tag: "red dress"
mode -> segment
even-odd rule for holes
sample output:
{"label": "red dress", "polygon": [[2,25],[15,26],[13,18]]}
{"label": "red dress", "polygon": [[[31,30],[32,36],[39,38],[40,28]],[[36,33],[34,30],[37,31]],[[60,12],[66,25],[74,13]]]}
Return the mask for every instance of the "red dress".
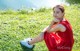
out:
{"label": "red dress", "polygon": [[70,23],[66,20],[64,21],[62,21],[58,24],[61,24],[65,26],[66,27],[66,31],[64,32],[59,32],[61,31],[49,33],[47,32],[44,33],[44,40],[49,50],[50,51],[71,51],[73,46],[74,41],[73,37],[73,33]]}

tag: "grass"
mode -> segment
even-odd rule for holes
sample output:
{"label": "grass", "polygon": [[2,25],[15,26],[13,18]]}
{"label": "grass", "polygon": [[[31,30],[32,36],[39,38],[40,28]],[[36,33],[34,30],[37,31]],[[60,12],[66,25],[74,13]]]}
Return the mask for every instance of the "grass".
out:
{"label": "grass", "polygon": [[[52,10],[50,9],[41,9],[36,11],[30,12],[25,12],[24,10],[22,11],[11,11],[11,9],[9,13],[9,11],[0,12],[0,51],[22,51],[22,49],[19,43],[21,39],[22,41],[24,38],[33,37],[37,36],[45,27],[49,25],[51,20],[52,20],[52,13],[51,15]],[[73,51],[80,51],[80,14],[79,9],[80,11],[80,5],[72,5],[70,6],[65,6],[66,12],[66,17],[70,22],[73,28],[74,35],[75,41],[73,49]],[[48,51],[48,50],[44,42],[45,41],[38,43],[37,42],[35,49],[34,47],[34,51]]]}

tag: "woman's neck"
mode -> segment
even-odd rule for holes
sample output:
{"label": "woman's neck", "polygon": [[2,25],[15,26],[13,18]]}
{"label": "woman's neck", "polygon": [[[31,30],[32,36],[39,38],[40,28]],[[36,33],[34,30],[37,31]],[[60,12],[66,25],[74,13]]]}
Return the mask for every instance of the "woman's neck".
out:
{"label": "woman's neck", "polygon": [[62,21],[65,21],[65,18],[61,18],[58,20]]}

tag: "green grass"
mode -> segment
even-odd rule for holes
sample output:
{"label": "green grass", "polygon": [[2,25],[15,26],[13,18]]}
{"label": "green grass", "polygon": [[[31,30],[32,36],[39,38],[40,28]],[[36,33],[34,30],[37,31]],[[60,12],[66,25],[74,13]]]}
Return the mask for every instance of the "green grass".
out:
{"label": "green grass", "polygon": [[[52,13],[51,15],[52,10],[50,9],[41,9],[36,11],[30,12],[25,12],[24,10],[22,11],[13,11],[9,10],[11,11],[6,11],[2,12],[1,10],[0,15],[0,51],[22,51],[22,49],[19,43],[21,39],[22,41],[24,38],[33,37],[37,36],[45,27],[49,25],[51,20],[52,20]],[[72,5],[68,7],[66,6],[65,5],[66,12],[66,16],[65,16],[70,22],[73,28],[74,35],[75,41],[74,48],[73,46],[73,51],[80,51],[80,14],[79,9],[80,11],[80,5]],[[38,43],[36,43],[36,48],[35,46],[34,51],[48,51],[48,50],[44,42],[45,41]]]}

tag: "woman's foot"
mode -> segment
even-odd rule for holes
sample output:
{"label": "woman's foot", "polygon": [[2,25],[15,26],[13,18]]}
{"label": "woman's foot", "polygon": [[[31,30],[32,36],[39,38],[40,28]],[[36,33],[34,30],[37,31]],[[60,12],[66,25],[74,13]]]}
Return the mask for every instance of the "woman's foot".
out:
{"label": "woman's foot", "polygon": [[30,38],[26,38],[28,39],[25,39],[21,41],[20,42],[22,48],[25,49],[29,50],[33,50],[34,46],[35,45],[31,45],[30,46],[29,41],[33,40]]}

